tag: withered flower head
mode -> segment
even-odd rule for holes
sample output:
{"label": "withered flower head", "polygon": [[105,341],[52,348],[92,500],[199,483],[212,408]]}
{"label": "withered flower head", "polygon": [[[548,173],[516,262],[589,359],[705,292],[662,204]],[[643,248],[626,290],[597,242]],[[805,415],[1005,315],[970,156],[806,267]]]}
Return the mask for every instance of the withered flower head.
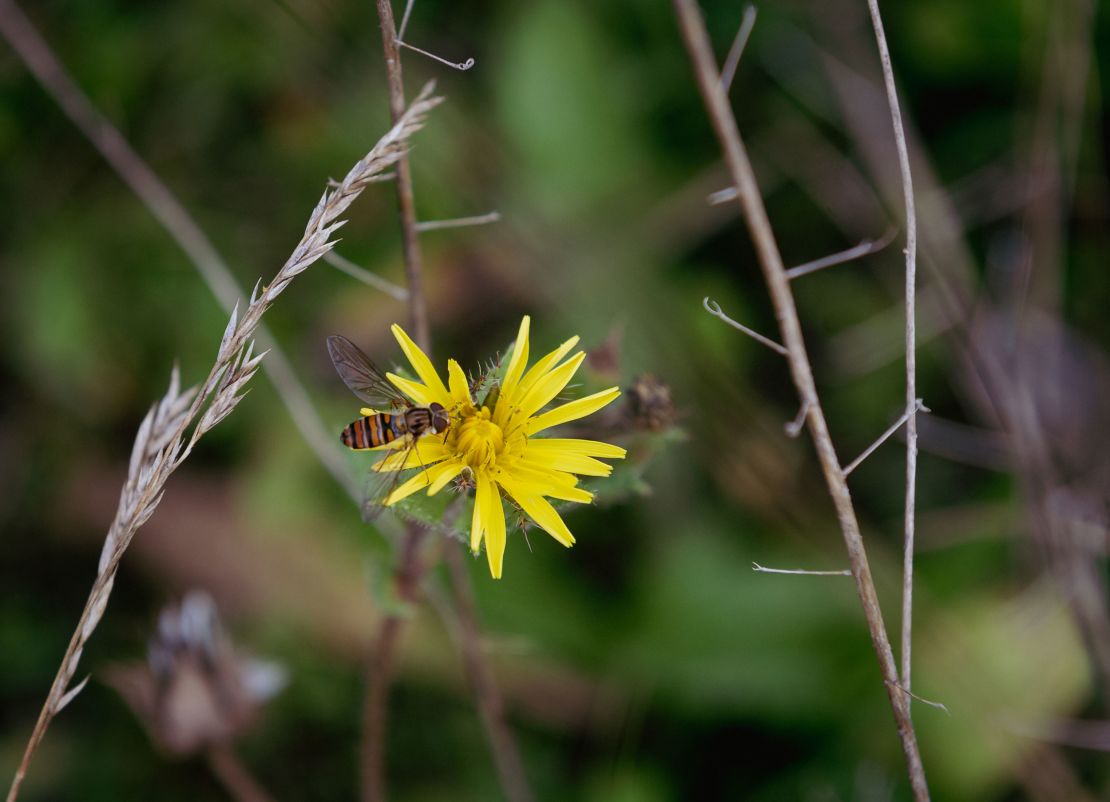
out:
{"label": "withered flower head", "polygon": [[147,661],[117,666],[109,672],[108,681],[118,691],[140,720],[157,746],[171,755],[185,756],[209,746],[233,740],[246,730],[257,717],[264,703],[285,685],[285,671],[278,665],[237,655],[221,625],[214,602],[203,591],[192,591],[178,605],[165,608],[160,615],[156,632],[149,642]]}
{"label": "withered flower head", "polygon": [[677,415],[669,386],[652,374],[641,374],[634,379],[631,385],[626,391],[626,406],[628,418],[633,427],[657,431],[664,430],[675,423]]}

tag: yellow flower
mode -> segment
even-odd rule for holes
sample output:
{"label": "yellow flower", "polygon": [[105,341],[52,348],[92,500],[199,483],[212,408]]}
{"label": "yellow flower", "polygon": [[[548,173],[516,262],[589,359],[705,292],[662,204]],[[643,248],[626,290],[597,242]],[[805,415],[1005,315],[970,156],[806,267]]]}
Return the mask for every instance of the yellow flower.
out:
{"label": "yellow flower", "polygon": [[575,336],[525,370],[529,352],[529,317],[524,317],[493,406],[478,407],[463,371],[455,360],[448,361],[448,384],[444,385],[428,357],[397,324],[391,328],[420,381],[411,381],[391,373],[386,377],[416,405],[442,404],[448,411],[452,422],[446,434],[428,434],[421,438],[417,448],[388,456],[375,466],[376,471],[425,468],[391,492],[384,502],[387,507],[424,488],[432,496],[465,471],[471,475],[476,489],[469,547],[477,554],[484,540],[492,577],[500,579],[506,542],[506,521],[502,497],[507,496],[542,529],[568,548],[576,540],[548,498],[589,504],[592,494],[578,487],[578,476],[608,476],[613,468],[597,458],[624,458],[624,448],[592,440],[536,437],[551,427],[590,415],[616,399],[620,393],[616,387],[542,411],[567,385],[586,355],[582,350],[563,360],[579,341]]}

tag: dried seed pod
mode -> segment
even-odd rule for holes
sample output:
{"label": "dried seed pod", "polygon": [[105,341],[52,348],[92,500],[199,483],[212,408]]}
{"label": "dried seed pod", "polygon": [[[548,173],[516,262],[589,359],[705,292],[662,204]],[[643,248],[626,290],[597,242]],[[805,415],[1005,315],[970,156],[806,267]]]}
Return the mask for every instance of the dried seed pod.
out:
{"label": "dried seed pod", "polygon": [[140,720],[157,746],[171,755],[185,756],[212,745],[232,741],[246,730],[256,719],[264,703],[285,685],[285,671],[278,665],[241,656],[235,650],[221,625],[214,601],[203,591],[192,591],[177,605],[165,608],[159,618],[157,629],[149,644],[147,661],[118,666],[109,671],[108,682],[118,691]]}

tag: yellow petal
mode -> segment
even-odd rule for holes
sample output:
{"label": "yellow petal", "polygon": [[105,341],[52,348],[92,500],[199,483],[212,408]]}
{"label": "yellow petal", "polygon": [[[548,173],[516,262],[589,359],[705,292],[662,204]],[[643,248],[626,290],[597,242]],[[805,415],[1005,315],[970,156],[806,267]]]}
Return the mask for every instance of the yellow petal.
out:
{"label": "yellow petal", "polygon": [[538,488],[527,492],[546,495],[546,487],[575,487],[578,483],[578,478],[569,473],[540,464],[528,459],[518,459],[502,471],[510,476],[513,481],[530,483]]}
{"label": "yellow petal", "polygon": [[394,324],[391,329],[393,333],[417,375],[433,395],[433,399],[447,406],[444,402],[448,397],[447,390],[434,368],[430,359],[408,336],[399,325]]}
{"label": "yellow petal", "polygon": [[627,452],[624,448],[599,441],[583,439],[561,438],[532,438],[527,442],[530,455],[535,452],[550,452],[571,453],[600,458],[616,459],[625,457]]}
{"label": "yellow petal", "polygon": [[415,475],[393,490],[383,502],[384,506],[390,506],[400,501],[427,486],[428,482],[427,471],[425,470]]}
{"label": "yellow petal", "polygon": [[441,399],[436,397],[428,386],[409,380],[390,372],[385,375],[395,387],[412,400],[415,405],[426,406],[437,400],[442,403]]}
{"label": "yellow petal", "polygon": [[482,512],[487,558],[492,578],[501,579],[503,561],[506,544],[506,526],[503,508],[499,492],[496,485],[493,481],[487,481],[487,499]]}
{"label": "yellow petal", "polygon": [[[524,494],[546,496],[581,503],[590,503],[593,499],[593,494],[577,487],[578,479],[573,475],[541,466],[526,460],[519,460],[508,475],[508,480]],[[502,477],[498,476],[500,482]]]}
{"label": "yellow petal", "polygon": [[613,401],[621,394],[619,388],[614,387],[557,407],[529,420],[526,425],[527,434],[531,435],[551,427],[587,416],[597,411]]}
{"label": "yellow petal", "polygon": [[530,417],[546,405],[565,388],[585,357],[585,352],[580,352],[538,380],[527,393],[517,394],[521,396],[519,403],[520,411],[525,417]]}
{"label": "yellow petal", "polygon": [[512,484],[515,493],[519,493],[523,495],[545,496],[578,503],[591,503],[594,495],[573,485],[550,482],[534,482],[517,475],[510,476],[500,475],[497,480],[503,484]]}
{"label": "yellow petal", "polygon": [[463,470],[465,463],[460,460],[452,460],[439,466],[441,470],[437,476],[429,485],[427,492],[429,496],[434,496]]}
{"label": "yellow petal", "polygon": [[452,405],[444,405],[449,407],[456,406],[461,407],[472,403],[470,396],[469,385],[464,372],[456,360],[450,359],[448,363],[449,388]]}
{"label": "yellow petal", "polygon": [[595,458],[600,455],[609,458],[622,458],[626,453],[623,448],[598,441],[555,438],[530,438],[527,442],[525,456],[526,464],[540,466],[544,468],[591,476],[609,476],[613,467]]}
{"label": "yellow petal", "polygon": [[372,467],[374,471],[392,471],[415,468],[435,463],[449,456],[449,452],[442,442],[442,436],[428,435],[421,438],[415,446],[390,455],[381,460]]}
{"label": "yellow petal", "polygon": [[530,448],[526,454],[530,462],[551,469],[577,474],[591,476],[608,476],[612,471],[612,466],[591,457],[568,451],[547,451],[537,452]]}
{"label": "yellow petal", "polygon": [[575,543],[575,538],[559,514],[551,504],[541,497],[524,496],[517,499],[524,511],[542,528],[561,544],[569,548]]}
{"label": "yellow petal", "polygon": [[491,483],[486,473],[482,472],[476,475],[476,487],[471,529],[470,546],[472,553],[477,554],[481,543],[484,526],[483,512],[487,502],[488,489]]}
{"label": "yellow petal", "polygon": [[539,360],[528,370],[520,381],[519,388],[522,393],[526,393],[532,386],[558,363],[579,341],[579,336],[573,336],[557,348]]}
{"label": "yellow petal", "polygon": [[508,484],[503,484],[506,490],[527,514],[542,528],[564,546],[569,547],[574,543],[575,539],[553,506],[541,496],[531,495],[521,492],[519,487],[510,480]]}
{"label": "yellow petal", "polygon": [[528,358],[529,344],[530,317],[526,315],[522,319],[511,357],[507,367],[504,379],[501,385],[500,396],[511,400]]}
{"label": "yellow petal", "polygon": [[421,471],[391,492],[384,502],[384,506],[390,506],[400,501],[419,490],[439,481],[444,473],[448,473],[454,469],[453,461],[448,461],[435,464]]}
{"label": "yellow petal", "polygon": [[553,498],[576,503],[583,503],[588,504],[593,502],[593,494],[580,488],[574,487],[566,487],[562,488],[554,488],[543,495]]}

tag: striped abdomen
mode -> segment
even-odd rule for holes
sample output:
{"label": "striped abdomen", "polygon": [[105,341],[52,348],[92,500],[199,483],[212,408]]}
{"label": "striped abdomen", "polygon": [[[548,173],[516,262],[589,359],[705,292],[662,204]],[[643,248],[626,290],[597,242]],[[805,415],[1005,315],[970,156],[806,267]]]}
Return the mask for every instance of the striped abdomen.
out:
{"label": "striped abdomen", "polygon": [[405,417],[413,411],[408,413],[397,415],[389,413],[380,413],[360,418],[346,427],[341,434],[341,442],[348,447],[357,450],[371,449],[389,443],[406,434],[409,430]]}
{"label": "striped abdomen", "polygon": [[440,433],[446,431],[450,424],[450,419],[444,407],[434,402],[427,407],[417,406],[412,407],[400,414],[379,413],[361,418],[345,428],[341,435],[342,444],[356,450],[371,449],[391,442],[408,434],[416,439],[429,432]]}

